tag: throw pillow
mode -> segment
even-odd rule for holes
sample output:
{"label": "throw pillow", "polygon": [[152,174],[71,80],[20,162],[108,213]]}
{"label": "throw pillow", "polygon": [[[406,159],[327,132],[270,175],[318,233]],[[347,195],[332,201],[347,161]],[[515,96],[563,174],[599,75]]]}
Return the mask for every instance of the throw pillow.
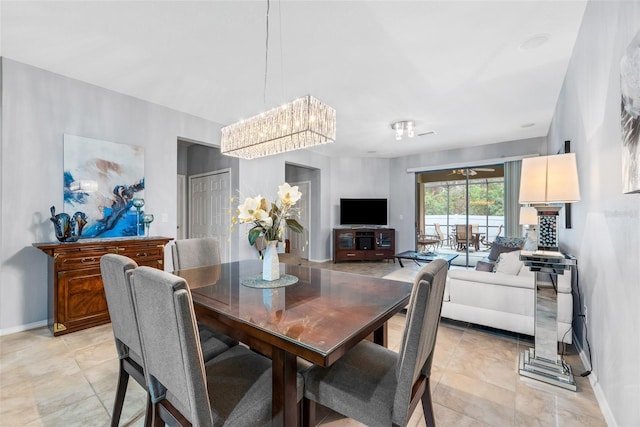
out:
{"label": "throw pillow", "polygon": [[525,238],[523,237],[507,237],[497,236],[494,242],[502,246],[509,247],[514,247],[519,249],[523,246]]}
{"label": "throw pillow", "polygon": [[492,263],[482,261],[478,261],[476,265],[476,271],[478,271],[493,272],[494,266],[494,264]]}
{"label": "throw pillow", "polygon": [[494,242],[491,246],[491,249],[489,254],[488,257],[491,261],[497,261],[500,254],[508,252],[517,251],[521,249],[520,247],[504,246],[500,244]]}
{"label": "throw pillow", "polygon": [[503,273],[511,275],[517,275],[520,271],[524,264],[519,258],[520,254],[520,251],[513,251],[509,252],[500,254],[499,260],[496,267],[496,273]]}

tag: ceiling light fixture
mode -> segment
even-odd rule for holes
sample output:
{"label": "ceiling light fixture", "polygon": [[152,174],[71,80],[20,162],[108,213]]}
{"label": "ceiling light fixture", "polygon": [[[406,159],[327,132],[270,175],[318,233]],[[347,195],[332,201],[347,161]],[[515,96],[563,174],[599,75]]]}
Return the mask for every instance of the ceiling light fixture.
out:
{"label": "ceiling light fixture", "polygon": [[415,123],[410,120],[401,121],[395,122],[391,124],[391,128],[395,130],[395,134],[396,140],[401,140],[405,136],[412,139],[415,135],[414,131]]}
{"label": "ceiling light fixture", "polygon": [[[227,126],[221,129],[221,153],[245,159],[251,159],[310,147],[335,141],[336,127],[336,110],[307,94],[284,105]],[[264,85],[264,100],[266,105],[266,89],[268,64],[269,12],[270,4],[267,0],[266,27],[265,74]]]}

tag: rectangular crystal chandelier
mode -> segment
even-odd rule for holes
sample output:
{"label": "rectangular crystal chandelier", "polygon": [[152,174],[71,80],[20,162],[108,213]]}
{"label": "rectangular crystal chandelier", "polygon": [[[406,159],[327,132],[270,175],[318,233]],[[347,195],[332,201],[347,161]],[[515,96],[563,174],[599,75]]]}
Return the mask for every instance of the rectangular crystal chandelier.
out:
{"label": "rectangular crystal chandelier", "polygon": [[247,159],[251,159],[310,147],[335,141],[336,123],[336,111],[312,96],[308,95],[239,122],[221,128],[221,154]]}

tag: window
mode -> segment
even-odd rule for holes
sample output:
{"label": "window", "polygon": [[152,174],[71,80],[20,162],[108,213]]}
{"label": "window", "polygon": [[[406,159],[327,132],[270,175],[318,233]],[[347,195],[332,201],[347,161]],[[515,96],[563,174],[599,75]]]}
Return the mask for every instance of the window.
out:
{"label": "window", "polygon": [[[438,247],[439,251],[454,251],[464,255],[456,264],[474,265],[477,260],[485,256],[491,242],[500,234],[504,235],[505,209],[505,185],[503,164],[488,167],[444,170],[417,174],[419,199],[417,236],[421,234],[436,236],[441,234],[442,244]],[[463,241],[456,229],[471,226],[471,233]]]}

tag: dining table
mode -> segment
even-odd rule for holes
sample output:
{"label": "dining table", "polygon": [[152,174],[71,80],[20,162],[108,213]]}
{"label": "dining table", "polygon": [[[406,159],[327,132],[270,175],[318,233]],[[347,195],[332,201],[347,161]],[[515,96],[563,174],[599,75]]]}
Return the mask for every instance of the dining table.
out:
{"label": "dining table", "polygon": [[276,283],[295,283],[279,287],[255,287],[270,285],[260,280],[262,264],[259,260],[246,260],[177,271],[173,272],[186,280],[191,292],[197,321],[231,336],[272,360],[272,426],[298,426],[297,375],[300,357],[310,363],[326,367],[337,361],[360,341],[370,339],[381,345],[387,345],[387,333],[386,322],[408,304],[412,286],[410,283],[296,264],[280,264],[281,276],[287,279]]}

